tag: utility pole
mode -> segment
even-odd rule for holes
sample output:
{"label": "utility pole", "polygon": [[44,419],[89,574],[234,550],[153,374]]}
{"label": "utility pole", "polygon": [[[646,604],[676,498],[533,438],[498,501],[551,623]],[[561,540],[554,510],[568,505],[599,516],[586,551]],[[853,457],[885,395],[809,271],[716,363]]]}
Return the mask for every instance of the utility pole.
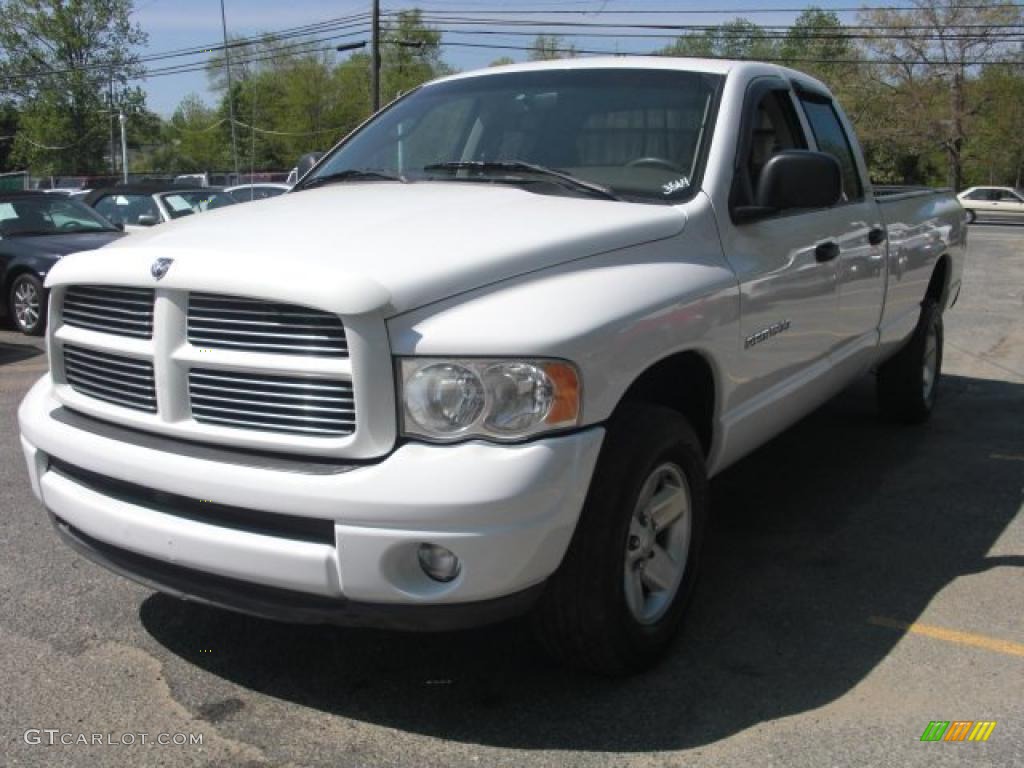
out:
{"label": "utility pole", "polygon": [[226,17],[224,4],[224,0],[220,0],[225,61],[227,80],[227,87],[229,107],[229,115],[231,126],[232,149],[234,170],[236,182],[239,176],[239,166],[236,131],[236,123],[234,110],[232,77],[226,25]]}
{"label": "utility pole", "polygon": [[110,140],[110,155],[111,175],[116,174],[116,160],[115,137],[113,111],[114,106],[113,85],[113,68],[111,67],[109,74],[109,101],[108,108],[110,112],[109,116]]}
{"label": "utility pole", "polygon": [[128,184],[128,159],[126,133],[126,116],[123,111],[119,111],[118,115],[119,119],[121,135],[122,155],[122,166],[124,183]]}
{"label": "utility pole", "polygon": [[380,74],[381,66],[380,43],[380,5],[379,0],[372,0],[372,18],[371,27],[372,49],[371,78],[372,108],[375,114],[380,108]]}

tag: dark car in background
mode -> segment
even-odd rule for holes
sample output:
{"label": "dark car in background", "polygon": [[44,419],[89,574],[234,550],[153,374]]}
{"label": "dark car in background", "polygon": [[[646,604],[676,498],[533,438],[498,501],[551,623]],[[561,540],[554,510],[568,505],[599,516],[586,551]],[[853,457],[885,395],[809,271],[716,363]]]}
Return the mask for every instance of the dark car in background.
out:
{"label": "dark car in background", "polygon": [[46,323],[47,295],[44,283],[48,271],[60,258],[70,253],[97,249],[124,235],[120,228],[87,206],[66,196],[34,191],[0,192],[0,311],[11,318],[16,328],[27,335],[39,335],[44,331]]}
{"label": "dark car in background", "polygon": [[94,189],[82,200],[112,222],[123,224],[126,230],[130,232],[205,211],[237,204],[237,200],[220,188],[210,187],[190,187],[154,184],[136,184]]}

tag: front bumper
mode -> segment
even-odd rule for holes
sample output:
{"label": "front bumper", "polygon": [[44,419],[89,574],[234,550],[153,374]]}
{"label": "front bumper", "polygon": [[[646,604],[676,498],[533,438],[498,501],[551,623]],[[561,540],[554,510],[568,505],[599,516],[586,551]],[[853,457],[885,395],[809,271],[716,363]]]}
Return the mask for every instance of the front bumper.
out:
{"label": "front bumper", "polygon": [[[510,606],[520,608],[561,562],[579,516],[604,434],[601,427],[515,446],[472,442],[453,446],[403,445],[380,462],[347,465],[265,457],[163,438],[79,417],[56,402],[48,376],[32,387],[18,412],[33,490],[77,548],[107,566],[165,591],[249,612],[295,620],[441,628],[426,616],[449,614],[457,627],[499,619]],[[428,579],[417,564],[417,547],[427,541],[453,550],[463,563],[459,577],[446,585]],[[420,607],[397,619],[387,608]],[[316,608],[295,613],[299,605]]]}

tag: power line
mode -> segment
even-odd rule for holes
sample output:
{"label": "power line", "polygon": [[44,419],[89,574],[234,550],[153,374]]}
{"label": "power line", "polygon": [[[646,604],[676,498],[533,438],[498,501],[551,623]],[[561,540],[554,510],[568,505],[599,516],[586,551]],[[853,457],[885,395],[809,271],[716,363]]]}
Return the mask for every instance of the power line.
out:
{"label": "power line", "polygon": [[[748,35],[744,35],[735,39],[764,40],[783,40],[798,39],[802,41],[827,41],[844,40],[911,39],[921,41],[950,41],[975,39],[975,36],[934,36],[881,34],[873,35],[823,34],[792,35],[788,33],[753,31]],[[689,35],[663,34],[640,32],[621,33],[602,31],[596,32],[560,32],[556,36],[560,38],[619,38],[642,39],[677,39],[681,37],[685,39]],[[438,28],[434,30],[446,34],[500,36],[519,36],[536,37],[539,33],[532,31],[488,30],[473,30]],[[1006,36],[984,38],[987,42],[1024,42],[1024,31],[1017,33],[1010,33]],[[705,28],[703,32],[716,32],[717,28]],[[730,39],[727,34],[724,39]],[[696,39],[698,35],[691,35]]]}
{"label": "power line", "polygon": [[[279,35],[275,33],[268,33],[257,37],[253,37],[230,41],[227,46],[221,44],[204,48],[182,49],[178,52],[167,52],[140,57],[132,63],[182,58],[226,51],[228,49],[240,48],[265,43],[268,39],[273,42],[299,37],[299,33],[293,34]],[[123,62],[102,62],[76,67],[30,71],[1,76],[0,80],[19,80],[68,74],[84,71],[103,71],[125,67],[129,63]],[[278,46],[277,50],[286,50],[329,40],[366,34],[367,22],[338,25],[335,30],[350,29],[354,31],[318,38],[307,38],[295,43]],[[195,66],[193,63],[171,66]],[[213,59],[208,57],[203,67]],[[128,79],[139,79],[139,77],[129,77]]]}
{"label": "power line", "polygon": [[[808,10],[807,6],[801,7],[712,8],[694,9],[619,9],[590,12],[560,8],[556,9],[522,9],[510,10],[473,8],[464,10],[456,9],[429,11],[434,14],[448,14],[471,13],[491,15],[517,15],[536,14],[569,15],[683,15],[761,14],[800,13]],[[845,13],[868,11],[885,11],[898,12],[921,11],[920,6],[860,6],[821,8],[824,12]],[[1024,4],[1014,3],[957,5],[957,10],[979,10],[1024,8]]]}
{"label": "power line", "polygon": [[[234,58],[235,64],[245,64],[280,57],[332,50],[333,46],[313,49],[308,47],[319,43],[368,34],[368,29],[365,25],[352,31],[318,38],[304,39],[296,42],[274,47],[268,51],[256,51],[249,53],[243,53],[241,58]],[[215,60],[213,56],[201,62],[190,62],[143,70],[138,75],[128,75],[125,79],[130,81],[163,75],[206,70]],[[0,80],[26,79],[71,74],[83,68],[68,68],[61,70],[49,70],[0,76]],[[83,69],[109,70],[109,65],[90,65]]]}
{"label": "power line", "polygon": [[[745,30],[747,27],[732,27],[729,22],[715,25],[671,23],[644,23],[538,20],[525,19],[501,20],[468,16],[440,16],[424,15],[423,22],[430,24],[442,24],[462,26],[565,28],[661,30],[676,32]],[[958,30],[944,35],[947,39],[995,30],[1024,30],[1024,23],[1009,23],[1005,24],[989,24],[955,25],[949,29]],[[935,25],[838,25],[838,30],[872,31],[883,33],[893,31],[930,31],[935,29]],[[834,34],[817,29],[796,25],[750,25],[749,30],[793,31],[810,35]]]}
{"label": "power line", "polygon": [[[445,23],[446,27],[434,29],[442,34],[514,37],[548,33],[554,28],[558,36],[573,38],[602,38],[606,37],[667,39],[696,33],[725,32],[728,38],[728,26],[716,25],[672,24],[479,18],[461,15],[466,11],[431,11],[420,16],[426,24]],[[245,65],[287,56],[327,52],[334,46],[314,47],[319,43],[367,35],[369,13],[350,15],[234,40],[224,44],[164,51],[137,58],[139,62],[191,57],[302,37],[313,31],[339,33],[301,39],[271,49],[245,52],[235,58],[236,65]],[[785,39],[791,32],[802,41],[847,39],[865,40],[878,38],[956,41],[973,37],[968,33],[946,33],[935,35],[909,35],[910,30],[932,30],[928,25],[890,27],[865,25],[844,25],[834,33],[793,26],[777,25],[760,27],[750,29],[750,38],[769,40]],[[208,56],[203,62],[188,62],[143,70],[126,78],[130,81],[206,70],[215,59]],[[17,73],[0,78],[7,81],[56,76],[82,71],[113,69],[124,64],[105,62],[78,67]],[[1024,24],[1002,25],[961,25],[955,29],[976,29],[979,33],[1003,29],[1001,36],[988,38],[990,42],[1024,42]],[[463,47],[534,51],[533,47],[451,41],[442,41],[441,47]],[[540,12],[547,14],[601,15],[595,12],[560,9]],[[538,11],[482,11],[478,9],[469,12],[521,16]],[[650,34],[575,31],[575,30],[637,30],[656,33]],[[684,11],[650,11],[659,14],[711,13],[701,8]],[[625,55],[620,51],[577,49],[578,53]],[[604,12],[605,19],[611,13],[639,14],[648,12],[629,9]],[[987,7],[1024,8],[1021,4],[1008,4]],[[910,9],[899,6],[875,6],[889,10]],[[854,34],[849,30],[872,31],[877,34]],[[774,8],[772,12],[785,12],[799,9]],[[873,62],[869,59],[845,62],[863,64]],[[731,9],[729,13],[745,13],[747,9]],[[976,64],[1002,63],[985,59]],[[521,30],[531,27],[542,28],[527,33]],[[396,12],[385,12],[385,16],[396,17]],[[808,59],[806,63],[824,63]]]}
{"label": "power line", "polygon": [[[668,55],[665,58],[697,58],[730,61],[750,61],[785,64],[836,64],[866,66],[884,66],[896,63],[917,65],[922,64],[936,64],[932,61],[902,59],[896,62],[872,59],[798,58],[772,57],[760,57],[703,55],[695,57],[684,56],[680,57]],[[460,42],[444,42],[443,47],[461,47],[530,52],[550,50],[542,47]],[[660,55],[651,52],[602,50],[574,48],[567,53],[621,57],[630,57]],[[982,66],[993,65],[1024,66],[1023,61],[993,60],[971,60],[954,63],[966,66]]]}

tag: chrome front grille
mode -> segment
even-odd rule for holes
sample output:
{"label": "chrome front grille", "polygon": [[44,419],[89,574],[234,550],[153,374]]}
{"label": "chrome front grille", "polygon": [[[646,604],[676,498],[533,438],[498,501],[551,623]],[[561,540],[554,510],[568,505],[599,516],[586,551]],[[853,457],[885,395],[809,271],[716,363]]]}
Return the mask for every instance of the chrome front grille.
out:
{"label": "chrome front grille", "polygon": [[74,345],[63,344],[64,373],[68,383],[73,389],[84,395],[128,408],[153,413],[157,411],[153,366],[151,362],[124,356],[101,352]]}
{"label": "chrome front grille", "polygon": [[192,415],[196,422],[233,427],[331,438],[353,434],[356,420],[352,384],[347,381],[276,376],[203,368],[192,368],[188,375],[189,392]]}
{"label": "chrome front grille", "polygon": [[278,354],[337,357],[344,358],[349,355],[344,326],[338,316],[315,309],[294,305],[217,294],[191,293],[188,298],[187,337],[192,345],[202,348],[221,348]]}
{"label": "chrome front grille", "polygon": [[64,295],[62,308],[63,322],[69,325],[110,334],[148,339],[152,337],[154,294],[152,289],[97,285],[79,285],[68,288]]}

